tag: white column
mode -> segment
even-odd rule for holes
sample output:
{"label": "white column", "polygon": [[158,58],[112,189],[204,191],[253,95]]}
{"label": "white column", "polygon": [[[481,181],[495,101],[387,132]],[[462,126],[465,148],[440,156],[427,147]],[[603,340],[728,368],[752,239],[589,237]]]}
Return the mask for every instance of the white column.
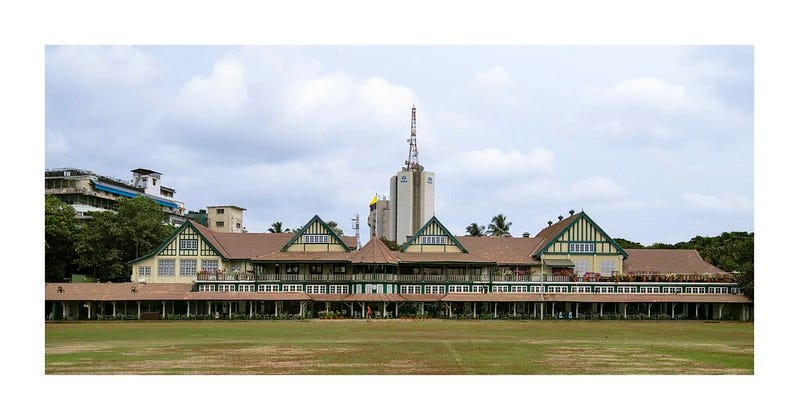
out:
{"label": "white column", "polygon": [[365,308],[366,306],[364,302],[361,303],[362,309],[362,318],[365,318]]}
{"label": "white column", "polygon": [[90,321],[91,317],[92,304],[91,302],[87,302],[88,312],[88,318]]}
{"label": "white column", "polygon": [[162,301],[162,319],[165,319],[165,301]]}
{"label": "white column", "polygon": [[648,318],[651,318],[651,305],[653,304],[649,303],[647,305],[647,312]]}
{"label": "white column", "polygon": [[116,302],[112,302],[112,315],[115,319],[116,315]]}
{"label": "white column", "polygon": [[514,302],[513,305],[513,316],[516,317],[516,310],[517,302]]}
{"label": "white column", "polygon": [[699,320],[698,319],[699,305],[699,304],[700,303],[696,303],[695,306],[695,319]]}
{"label": "white column", "polygon": [[539,317],[540,315],[540,320],[543,320],[545,309],[544,304],[545,306],[544,302],[541,302],[540,305],[540,312]]}
{"label": "white column", "polygon": [[473,313],[473,318],[476,318],[476,302],[471,302],[472,309]]}
{"label": "white column", "polygon": [[675,307],[676,303],[672,303],[672,305],[671,318],[674,319],[674,315]]}
{"label": "white column", "polygon": [[720,304],[719,307],[719,314],[718,319],[721,320],[722,318],[722,311],[724,304]]}
{"label": "white column", "polygon": [[604,302],[600,303],[600,319],[603,315],[603,310]]}
{"label": "white column", "polygon": [[137,301],[137,317],[140,321],[141,317],[141,301]]}
{"label": "white column", "polygon": [[206,301],[207,313],[209,315],[211,315],[211,305],[209,301]]}
{"label": "white column", "polygon": [[579,307],[580,303],[578,301],[576,304],[576,310],[575,319],[579,319]]}
{"label": "white column", "polygon": [[494,309],[494,317],[496,320],[497,316],[497,302],[495,302]]}
{"label": "white column", "polygon": [[387,309],[387,304],[384,300],[383,303],[382,317],[385,318],[387,317],[386,311]]}
{"label": "white column", "polygon": [[190,309],[191,301],[187,301],[187,315],[186,313],[187,318],[190,317]]}
{"label": "white column", "polygon": [[623,303],[623,318],[626,319],[627,319],[627,303]]}

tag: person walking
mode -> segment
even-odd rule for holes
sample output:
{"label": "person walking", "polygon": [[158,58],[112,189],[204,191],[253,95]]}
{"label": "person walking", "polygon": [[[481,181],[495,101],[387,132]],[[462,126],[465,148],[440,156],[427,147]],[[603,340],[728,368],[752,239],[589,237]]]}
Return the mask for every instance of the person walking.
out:
{"label": "person walking", "polygon": [[370,306],[367,306],[367,310],[366,315],[367,323],[372,317],[372,311]]}

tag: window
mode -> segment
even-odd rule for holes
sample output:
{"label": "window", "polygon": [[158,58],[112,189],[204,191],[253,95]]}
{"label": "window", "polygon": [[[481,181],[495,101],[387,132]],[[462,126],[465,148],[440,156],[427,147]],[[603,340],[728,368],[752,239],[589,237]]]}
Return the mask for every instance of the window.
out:
{"label": "window", "polygon": [[306,286],[306,292],[310,294],[325,294],[326,292],[326,286],[324,285],[310,285]]}
{"label": "window", "polygon": [[226,209],[222,208],[219,208],[217,209],[216,210],[216,214],[224,214],[224,210]]}
{"label": "window", "polygon": [[253,292],[255,288],[256,287],[252,284],[247,284],[245,285],[239,285],[238,290],[238,291],[243,292]]}
{"label": "window", "polygon": [[595,243],[569,243],[569,253],[595,253]]}
{"label": "window", "polygon": [[548,292],[553,293],[567,293],[568,291],[568,286],[548,286]]}
{"label": "window", "polygon": [[575,274],[580,275],[584,273],[589,271],[589,261],[587,260],[574,260],[574,270]]}
{"label": "window", "polygon": [[681,293],[682,291],[682,287],[663,287],[663,293]]}
{"label": "window", "polygon": [[349,292],[349,286],[347,285],[330,285],[330,293],[333,294],[348,294]]}
{"label": "window", "polygon": [[311,264],[309,270],[310,274],[322,274],[323,270],[323,266],[320,264]]}
{"label": "window", "polygon": [[493,286],[493,292],[496,293],[507,293],[509,289],[509,287],[507,286]]}
{"label": "window", "polygon": [[175,276],[175,260],[158,260],[158,276]]}
{"label": "window", "polygon": [[618,286],[617,289],[617,293],[635,293],[638,291],[637,290],[635,286]]}
{"label": "window", "polygon": [[473,286],[473,292],[480,293],[486,293],[488,290],[488,286]]}
{"label": "window", "polygon": [[261,284],[259,285],[258,286],[258,292],[278,292],[279,290],[279,285],[275,284],[263,285],[265,284]]}
{"label": "window", "polygon": [[424,245],[444,245],[445,243],[445,236],[437,236],[427,235],[421,237],[423,246]]}
{"label": "window", "polygon": [[198,244],[198,240],[194,239],[183,239],[179,241],[179,246],[181,250],[197,250]]}
{"label": "window", "polygon": [[417,285],[416,286],[408,285],[403,285],[401,286],[400,287],[400,293],[403,294],[421,294],[421,286]]}
{"label": "window", "polygon": [[523,293],[527,292],[527,286],[511,286],[510,288],[511,292],[516,293]]}
{"label": "window", "polygon": [[299,272],[299,265],[297,264],[286,264],[285,269],[286,267],[286,274],[298,274]]}
{"label": "window", "polygon": [[147,277],[151,275],[151,267],[149,266],[139,266],[139,276],[142,277]]}
{"label": "window", "polygon": [[379,285],[375,284],[364,284],[364,289],[363,293],[370,294],[375,294],[379,293],[380,288]]}
{"label": "window", "polygon": [[216,227],[224,227],[224,221],[217,221],[216,223]]}
{"label": "window", "polygon": [[608,276],[614,274],[612,273],[616,271],[615,265],[615,261],[601,261],[600,269],[600,273],[604,276]]}
{"label": "window", "polygon": [[449,286],[449,292],[452,293],[468,293],[469,291],[469,286],[465,285],[453,285]]}
{"label": "window", "polygon": [[218,287],[218,291],[223,292],[235,292],[236,288],[236,285],[230,284],[220,284]]}
{"label": "window", "polygon": [[589,286],[573,286],[572,288],[572,292],[575,293],[591,293],[591,287]]}
{"label": "window", "polygon": [[329,235],[304,235],[303,240],[304,243],[309,244],[325,244],[329,243],[330,237]]}
{"label": "window", "polygon": [[202,270],[205,271],[212,271],[214,272],[218,270],[218,260],[202,260],[201,265]]}
{"label": "window", "polygon": [[741,293],[740,288],[732,288],[730,289],[732,294],[739,294]]}
{"label": "window", "polygon": [[541,286],[530,286],[528,290],[532,293],[542,293],[543,287]]}
{"label": "window", "polygon": [[708,287],[708,293],[719,294],[724,294],[728,293],[728,288],[726,287]]}
{"label": "window", "polygon": [[180,276],[195,276],[197,272],[197,260],[188,260],[180,259]]}
{"label": "window", "polygon": [[659,287],[647,286],[643,286],[639,288],[640,293],[658,293],[660,292]]}
{"label": "window", "polygon": [[333,268],[333,273],[338,274],[346,274],[346,265],[335,265]]}
{"label": "window", "polygon": [[199,285],[199,289],[197,289],[201,292],[211,292],[215,291],[215,285],[211,284],[202,284],[204,285]]}
{"label": "window", "polygon": [[287,284],[283,285],[283,291],[286,292],[302,292],[303,290],[303,286],[299,284]]}
{"label": "window", "polygon": [[685,287],[685,293],[691,294],[695,294],[704,293],[704,287]]}
{"label": "window", "polygon": [[596,289],[597,293],[614,293],[614,287],[612,286],[598,286],[600,287],[596,287]]}
{"label": "window", "polygon": [[433,286],[425,286],[425,293],[428,294],[442,294],[446,293],[446,286],[440,285],[437,285]]}

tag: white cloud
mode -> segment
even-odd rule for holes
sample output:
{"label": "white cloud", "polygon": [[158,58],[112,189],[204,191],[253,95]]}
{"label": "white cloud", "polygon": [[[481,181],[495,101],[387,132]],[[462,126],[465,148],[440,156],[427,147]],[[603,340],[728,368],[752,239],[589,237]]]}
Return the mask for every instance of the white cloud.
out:
{"label": "white cloud", "polygon": [[512,79],[505,69],[497,65],[488,70],[480,72],[476,72],[473,77],[473,81],[479,85],[488,86],[503,86],[513,83]]}
{"label": "white cloud", "polygon": [[691,210],[707,213],[744,213],[753,211],[753,204],[752,200],[741,195],[733,194],[719,194],[717,195],[694,193],[687,192],[682,194],[682,199]]}
{"label": "white cloud", "polygon": [[409,88],[398,85],[394,85],[381,78],[371,77],[359,85],[357,97],[359,102],[378,115],[385,117],[394,118],[398,115],[408,115],[410,110],[409,105],[413,103],[415,99],[413,92]]}
{"label": "white cloud", "polygon": [[570,198],[577,200],[614,199],[628,195],[628,191],[617,183],[611,179],[603,176],[591,176],[575,181],[569,188],[569,192]]}
{"label": "white cloud", "polygon": [[159,75],[160,71],[152,57],[135,47],[121,46],[104,47],[82,46],[69,48],[59,47],[47,50],[46,64],[48,79],[67,88],[85,93],[92,91],[100,93],[111,87],[118,89],[141,86],[153,80]]}
{"label": "white cloud", "polygon": [[660,108],[671,109],[684,106],[687,99],[686,90],[684,86],[674,84],[670,84],[660,79],[647,77],[641,77],[622,81],[607,91],[608,98],[630,104],[640,104]]}
{"label": "white cloud", "polygon": [[554,172],[554,155],[548,150],[541,148],[535,148],[528,152],[520,152],[516,150],[503,150],[496,148],[487,148],[480,150],[472,150],[460,153],[444,161],[439,171],[443,173],[448,173],[469,179],[499,179],[523,181],[538,177],[545,174],[550,174]]}
{"label": "white cloud", "polygon": [[290,90],[286,98],[291,101],[291,108],[298,114],[303,115],[320,108],[328,108],[340,106],[351,101],[354,91],[354,83],[349,75],[342,74],[330,74],[297,83],[296,88]]}
{"label": "white cloud", "polygon": [[223,59],[215,63],[213,70],[208,77],[194,76],[181,87],[176,102],[176,112],[180,115],[194,121],[200,122],[213,121],[225,121],[236,117],[246,107],[248,100],[248,92],[244,69],[240,63],[231,59]]}

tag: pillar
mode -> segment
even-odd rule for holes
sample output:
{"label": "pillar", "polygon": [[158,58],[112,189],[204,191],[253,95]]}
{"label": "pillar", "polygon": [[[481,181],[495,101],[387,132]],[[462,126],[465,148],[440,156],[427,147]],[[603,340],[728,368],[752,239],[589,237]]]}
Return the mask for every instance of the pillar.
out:
{"label": "pillar", "polygon": [[575,319],[579,319],[579,309],[580,303],[578,302],[576,303],[576,307],[575,314],[576,312]]}
{"label": "pillar", "polygon": [[382,317],[385,318],[387,317],[386,310],[387,312],[387,304],[384,300],[382,303],[383,303]]}
{"label": "pillar", "polygon": [[545,310],[544,305],[545,305],[544,302],[541,302],[540,305],[540,312],[539,317],[540,315],[540,320],[543,320]]}
{"label": "pillar", "polygon": [[676,303],[672,303],[671,318],[674,319],[674,314]]}
{"label": "pillar", "polygon": [[622,305],[623,309],[623,319],[627,319],[627,303],[623,303]]}
{"label": "pillar", "polygon": [[88,312],[88,319],[90,320],[91,318],[92,304],[91,302],[87,302]]}
{"label": "pillar", "polygon": [[497,302],[495,302],[494,309],[494,317],[496,320],[497,316]]}
{"label": "pillar", "polygon": [[647,303],[647,318],[650,318],[651,320],[651,303]]}
{"label": "pillar", "polygon": [[695,306],[695,319],[699,320],[699,303],[696,303]]}
{"label": "pillar", "polygon": [[165,310],[166,304],[165,306],[165,301],[162,301],[162,319],[165,319]]}
{"label": "pillar", "polygon": [[535,318],[537,314],[536,312],[536,308],[537,304],[535,303],[533,303],[532,306],[533,306],[533,310],[532,317]]}
{"label": "pillar", "polygon": [[555,314],[555,303],[554,301],[550,304],[552,305],[551,308],[552,318],[555,319],[556,319]]}
{"label": "pillar", "polygon": [[186,301],[187,305],[187,311],[186,315],[188,319],[190,316],[190,309],[191,301]]}
{"label": "pillar", "polygon": [[473,318],[476,318],[476,302],[471,302],[472,310],[473,314]]}
{"label": "pillar", "polygon": [[517,304],[515,301],[513,304],[513,316],[515,319],[516,315],[516,308]]}
{"label": "pillar", "polygon": [[364,302],[361,303],[362,309],[362,318],[365,318],[365,306],[366,306]]}
{"label": "pillar", "polygon": [[68,315],[67,307],[66,303],[62,301],[61,303],[62,307],[62,319],[65,320],[66,320]]}
{"label": "pillar", "polygon": [[137,317],[140,321],[141,319],[141,301],[137,301]]}
{"label": "pillar", "polygon": [[600,307],[599,305],[600,311],[600,318],[602,318],[603,314],[603,309],[604,303],[600,303]]}
{"label": "pillar", "polygon": [[724,304],[720,304],[719,307],[719,314],[718,319],[721,320],[722,318],[722,312]]}

